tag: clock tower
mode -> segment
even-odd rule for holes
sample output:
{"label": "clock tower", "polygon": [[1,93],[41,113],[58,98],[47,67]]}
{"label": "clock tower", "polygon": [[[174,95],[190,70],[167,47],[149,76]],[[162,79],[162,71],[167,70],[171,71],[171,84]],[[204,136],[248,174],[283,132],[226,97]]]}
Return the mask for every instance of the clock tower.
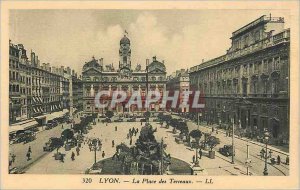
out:
{"label": "clock tower", "polygon": [[131,76],[131,55],[130,42],[129,38],[125,35],[124,36],[120,41],[119,58],[120,58],[119,65],[119,71],[122,79],[123,78],[130,78]]}

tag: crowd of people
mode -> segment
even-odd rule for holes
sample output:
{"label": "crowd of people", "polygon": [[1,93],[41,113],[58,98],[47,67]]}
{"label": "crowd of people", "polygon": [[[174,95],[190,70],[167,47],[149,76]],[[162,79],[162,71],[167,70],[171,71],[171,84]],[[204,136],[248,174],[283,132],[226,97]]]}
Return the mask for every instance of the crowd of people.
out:
{"label": "crowd of people", "polygon": [[[262,159],[266,159],[264,158],[270,159],[271,164],[275,164],[280,165],[282,163],[280,155],[277,155],[277,157],[273,157],[273,152],[270,148],[268,152],[263,148],[262,148],[260,152],[260,158]],[[287,154],[284,164],[289,165],[289,157]]]}

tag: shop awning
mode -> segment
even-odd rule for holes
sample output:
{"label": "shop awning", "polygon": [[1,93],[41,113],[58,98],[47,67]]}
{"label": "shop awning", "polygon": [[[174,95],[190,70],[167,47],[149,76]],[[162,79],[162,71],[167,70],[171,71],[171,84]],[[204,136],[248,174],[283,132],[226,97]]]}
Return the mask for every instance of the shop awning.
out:
{"label": "shop awning", "polygon": [[35,117],[35,119],[42,119],[46,118],[46,115],[43,115]]}
{"label": "shop awning", "polygon": [[46,115],[46,119],[47,121],[52,120],[56,118],[59,118],[63,116],[64,115],[62,111],[58,112],[56,112],[49,114]]}
{"label": "shop awning", "polygon": [[38,108],[39,112],[43,113],[41,112],[43,112],[42,108]]}
{"label": "shop awning", "polygon": [[42,102],[43,104],[42,99],[41,97],[37,97],[37,98],[41,104]]}
{"label": "shop awning", "polygon": [[69,112],[69,110],[67,109],[63,109],[63,114],[65,114]]}
{"label": "shop awning", "polygon": [[20,123],[15,124],[11,126],[10,125],[9,131],[11,133],[9,134],[14,133],[21,130],[27,130],[32,128],[38,126],[38,122],[36,122],[33,118],[32,120],[28,120],[24,122],[24,121]]}

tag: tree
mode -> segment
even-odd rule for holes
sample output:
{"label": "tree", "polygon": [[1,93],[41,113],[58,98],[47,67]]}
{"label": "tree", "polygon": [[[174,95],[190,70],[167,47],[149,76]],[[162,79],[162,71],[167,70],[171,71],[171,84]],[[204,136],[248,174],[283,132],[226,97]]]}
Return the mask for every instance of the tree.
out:
{"label": "tree", "polygon": [[192,130],[189,135],[191,137],[195,139],[197,144],[197,146],[199,146],[199,142],[202,135],[202,132],[201,131],[197,129],[198,130]]}
{"label": "tree", "polygon": [[57,154],[59,149],[59,148],[63,146],[64,144],[63,140],[60,138],[53,138],[51,139],[52,143],[52,146],[56,148],[57,148]]}
{"label": "tree", "polygon": [[220,139],[214,136],[209,136],[207,140],[207,143],[211,150],[211,152],[216,145],[220,144]]}
{"label": "tree", "polygon": [[70,129],[65,129],[61,134],[61,138],[65,140],[69,140],[73,138],[74,136],[74,132]]}
{"label": "tree", "polygon": [[189,131],[187,126],[186,122],[180,121],[177,123],[177,129],[181,131],[179,132],[182,134],[188,134]]}
{"label": "tree", "polygon": [[107,110],[105,114],[106,116],[106,117],[110,119],[114,116],[114,112],[113,112],[109,110],[108,111]]}
{"label": "tree", "polygon": [[144,116],[147,121],[149,120],[151,113],[149,111],[145,111],[147,112],[144,112]]}
{"label": "tree", "polygon": [[168,125],[169,123],[172,118],[172,116],[170,115],[165,115],[163,118],[164,122],[165,120]]}
{"label": "tree", "polygon": [[163,112],[160,112],[157,117],[158,119],[163,120],[164,116]]}
{"label": "tree", "polygon": [[79,132],[79,131],[83,132],[86,127],[87,126],[82,123],[79,124],[74,124],[73,129],[75,132]]}

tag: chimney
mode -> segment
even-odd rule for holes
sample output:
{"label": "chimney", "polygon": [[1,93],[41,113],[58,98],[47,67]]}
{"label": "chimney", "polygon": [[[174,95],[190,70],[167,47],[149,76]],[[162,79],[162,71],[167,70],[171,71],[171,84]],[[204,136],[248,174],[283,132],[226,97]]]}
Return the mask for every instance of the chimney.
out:
{"label": "chimney", "polygon": [[204,61],[204,59],[202,59],[202,64]]}
{"label": "chimney", "polygon": [[164,64],[164,60],[162,60],[163,65]]}
{"label": "chimney", "polygon": [[47,69],[46,70],[51,72],[51,70],[50,63],[47,63],[46,65]]}
{"label": "chimney", "polygon": [[35,59],[35,53],[33,52],[31,52],[31,64],[35,66],[36,66]]}
{"label": "chimney", "polygon": [[45,70],[46,70],[46,63],[42,63],[42,69]]}
{"label": "chimney", "polygon": [[71,71],[70,67],[67,67],[67,74],[71,75]]}
{"label": "chimney", "polygon": [[18,48],[20,49],[24,49],[24,48],[23,44],[18,44]]}
{"label": "chimney", "polygon": [[149,59],[146,59],[146,66],[150,65],[149,64]]}
{"label": "chimney", "polygon": [[72,76],[75,76],[75,70],[72,70]]}
{"label": "chimney", "polygon": [[38,57],[39,56],[35,56],[35,60],[34,63],[37,64],[38,64],[38,60],[39,62]]}

